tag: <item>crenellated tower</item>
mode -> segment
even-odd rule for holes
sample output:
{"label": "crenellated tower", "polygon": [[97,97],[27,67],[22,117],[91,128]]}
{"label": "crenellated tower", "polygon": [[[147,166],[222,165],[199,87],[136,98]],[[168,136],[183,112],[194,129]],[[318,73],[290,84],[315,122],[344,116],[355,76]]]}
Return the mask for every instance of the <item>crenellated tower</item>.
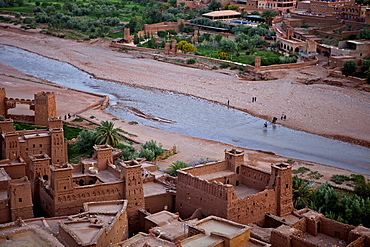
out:
{"label": "crenellated tower", "polygon": [[282,163],[277,164],[271,164],[271,179],[274,179],[274,183],[276,194],[277,216],[284,216],[289,214],[293,211],[292,192],[292,172],[291,170],[292,166],[288,164]]}
{"label": "crenellated tower", "polygon": [[49,118],[55,118],[57,114],[56,113],[56,105],[55,94],[52,92],[42,92],[34,95],[35,103],[35,124],[38,125],[48,126],[49,124],[48,122]]}
{"label": "crenellated tower", "polygon": [[130,232],[137,232],[139,229],[139,209],[145,209],[144,191],[143,186],[142,173],[141,164],[135,160],[130,160],[132,161],[121,162],[122,167],[121,170],[121,178],[124,182],[124,199],[128,200],[128,204],[127,211],[129,223],[129,228]]}

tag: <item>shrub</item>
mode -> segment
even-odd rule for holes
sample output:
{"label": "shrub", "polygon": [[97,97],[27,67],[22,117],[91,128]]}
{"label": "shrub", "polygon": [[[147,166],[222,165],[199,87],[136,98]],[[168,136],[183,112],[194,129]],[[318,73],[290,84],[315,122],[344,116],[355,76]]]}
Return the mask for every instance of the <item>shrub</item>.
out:
{"label": "shrub", "polygon": [[185,61],[187,62],[185,63],[190,64],[195,64],[196,63],[196,59],[192,58]]}
{"label": "shrub", "polygon": [[228,68],[229,66],[229,64],[225,62],[223,62],[220,66],[221,69]]}

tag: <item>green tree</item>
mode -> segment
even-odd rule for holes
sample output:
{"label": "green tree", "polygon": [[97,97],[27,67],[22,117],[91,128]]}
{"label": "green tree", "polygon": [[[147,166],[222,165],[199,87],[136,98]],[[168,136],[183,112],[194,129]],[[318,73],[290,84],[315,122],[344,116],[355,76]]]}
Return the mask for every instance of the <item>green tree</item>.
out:
{"label": "green tree", "polygon": [[311,198],[312,202],[312,209],[313,209],[320,212],[324,214],[331,212],[337,214],[340,212],[339,207],[339,194],[327,183],[326,183],[319,186],[316,191],[312,196]]}
{"label": "green tree", "polygon": [[352,60],[348,60],[350,61],[345,61],[343,65],[342,71],[343,73],[344,74],[348,76],[349,75],[351,75],[355,73],[357,69],[357,63]]}
{"label": "green tree", "polygon": [[154,140],[149,140],[151,141],[147,141],[145,144],[141,145],[141,148],[147,149],[153,151],[153,152],[155,156],[156,157],[164,153],[163,145],[160,143],[156,144],[158,143]]}
{"label": "green tree", "polygon": [[196,47],[189,43],[185,41],[180,41],[177,45],[177,49],[182,51],[186,53],[191,52],[196,52]]}
{"label": "green tree", "polygon": [[210,4],[209,5],[209,10],[215,11],[216,10],[220,10],[220,9],[222,6],[222,4],[216,0],[212,0]]}
{"label": "green tree", "polygon": [[93,147],[96,143],[96,136],[94,131],[82,130],[79,134],[77,138],[78,140],[73,146],[72,148],[74,152],[81,154],[87,154],[92,155],[93,151]]}
{"label": "green tree", "polygon": [[230,54],[231,54],[237,51],[237,45],[235,41],[227,38],[222,38],[220,42],[220,48],[221,50]]}
{"label": "green tree", "polygon": [[279,13],[279,12],[275,10],[274,11],[268,10],[264,11],[261,15],[261,17],[265,19],[268,24],[271,24],[272,18],[280,14]]}
{"label": "green tree", "polygon": [[184,168],[189,167],[189,166],[186,162],[182,161],[177,161],[173,163],[172,163],[169,168],[169,173],[174,176],[177,176],[178,174],[178,170]]}
{"label": "green tree", "polygon": [[96,137],[96,143],[101,145],[104,144],[108,144],[113,147],[116,147],[119,143],[119,141],[123,139],[118,133],[119,131],[123,132],[124,131],[119,128],[114,128],[114,123],[109,121],[102,121],[100,126],[95,127]]}
{"label": "green tree", "polygon": [[158,31],[157,34],[160,38],[162,38],[166,37],[167,33],[164,31]]}
{"label": "green tree", "polygon": [[362,39],[370,39],[370,28],[364,28],[360,31],[359,38]]}
{"label": "green tree", "polygon": [[134,35],[133,43],[136,45],[140,43],[140,40],[137,34]]}
{"label": "green tree", "polygon": [[297,176],[293,176],[292,180],[292,184],[293,202],[294,208],[299,209],[309,206],[311,199],[310,200],[313,191],[312,190],[312,186],[315,184],[303,180],[303,179],[298,178]]}

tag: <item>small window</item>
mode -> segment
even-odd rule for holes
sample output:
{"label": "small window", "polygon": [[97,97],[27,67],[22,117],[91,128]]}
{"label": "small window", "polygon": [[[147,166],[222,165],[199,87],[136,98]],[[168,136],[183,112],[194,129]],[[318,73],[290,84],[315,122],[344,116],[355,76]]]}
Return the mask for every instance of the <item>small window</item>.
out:
{"label": "small window", "polygon": [[19,202],[22,202],[22,198],[19,198]]}
{"label": "small window", "polygon": [[289,188],[289,184],[286,184],[286,188]]}
{"label": "small window", "polygon": [[39,144],[39,147],[42,147],[42,144]]}
{"label": "small window", "polygon": [[64,186],[64,190],[66,190],[66,186]]}

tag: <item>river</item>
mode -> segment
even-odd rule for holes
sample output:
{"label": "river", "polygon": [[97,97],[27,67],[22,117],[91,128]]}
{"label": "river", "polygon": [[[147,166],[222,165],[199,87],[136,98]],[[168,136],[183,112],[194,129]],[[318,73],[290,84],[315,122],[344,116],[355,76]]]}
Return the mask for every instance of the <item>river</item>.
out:
{"label": "river", "polygon": [[300,131],[293,130],[282,126],[269,124],[267,128],[263,127],[264,120],[220,104],[197,98],[176,93],[158,90],[148,90],[129,86],[109,81],[94,79],[88,74],[67,63],[51,59],[17,48],[4,45],[0,45],[0,56],[1,62],[26,74],[68,87],[85,91],[109,95],[110,99],[110,106],[106,109],[108,113],[127,120],[190,136],[217,141],[248,149],[269,151],[293,159],[300,159],[332,166],[370,175],[370,149],[364,147],[330,139]]}

